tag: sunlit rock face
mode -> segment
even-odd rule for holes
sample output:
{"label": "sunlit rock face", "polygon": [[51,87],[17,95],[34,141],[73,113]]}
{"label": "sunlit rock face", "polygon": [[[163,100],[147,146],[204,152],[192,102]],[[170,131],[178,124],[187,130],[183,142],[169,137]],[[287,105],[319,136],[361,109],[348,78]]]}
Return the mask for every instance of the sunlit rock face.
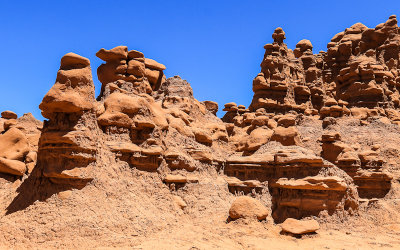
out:
{"label": "sunlit rock face", "polygon": [[56,82],[43,99],[39,107],[42,111],[42,115],[46,118],[39,144],[38,164],[42,166],[44,176],[49,178],[55,182],[68,182],[76,180],[90,180],[92,177],[85,172],[87,166],[95,162],[99,135],[99,130],[97,125],[95,109],[96,105],[90,63],[88,59],[72,53],[68,53],[61,60],[61,65],[57,75]]}

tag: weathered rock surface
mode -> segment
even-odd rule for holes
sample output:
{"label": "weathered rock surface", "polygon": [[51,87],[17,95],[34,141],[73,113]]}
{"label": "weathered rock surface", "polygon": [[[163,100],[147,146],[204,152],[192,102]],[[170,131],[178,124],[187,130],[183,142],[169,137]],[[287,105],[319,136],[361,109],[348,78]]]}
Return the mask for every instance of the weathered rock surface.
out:
{"label": "weathered rock surface", "polygon": [[315,176],[299,179],[293,179],[281,178],[277,181],[270,184],[270,189],[272,190],[273,204],[273,218],[277,221],[282,221],[287,218],[301,218],[314,215],[314,216],[318,216],[320,212],[325,210],[330,214],[332,214],[339,210],[345,211],[350,210],[350,214],[358,209],[357,194],[354,187],[347,184],[344,179],[336,176]]}
{"label": "weathered rock surface", "polygon": [[319,223],[315,220],[297,220],[292,218],[288,218],[281,224],[280,225],[282,229],[283,232],[290,233],[296,235],[300,235],[309,233],[313,233],[319,229],[320,228]]}
{"label": "weathered rock surface", "polygon": [[98,135],[99,131],[96,121],[94,87],[89,60],[73,53],[68,53],[61,60],[61,65],[57,75],[56,82],[43,99],[39,107],[42,111],[42,115],[48,119],[44,124],[39,144],[38,155],[38,164],[43,170],[43,175],[55,182],[69,183],[71,181],[90,180],[92,177],[85,172],[85,168],[90,164],[96,161],[96,148],[98,144]]}
{"label": "weathered rock surface", "polygon": [[1,112],[1,117],[5,119],[17,119],[18,115],[17,117],[17,114],[12,111],[6,110],[8,111],[5,111]]}
{"label": "weathered rock surface", "polygon": [[242,196],[237,198],[236,198],[234,202],[232,204],[230,209],[229,210],[229,217],[234,220],[236,219],[243,218],[256,218],[259,220],[264,220],[267,218],[268,214],[268,209],[257,200],[253,198],[246,196]]}
{"label": "weathered rock surface", "polygon": [[[29,114],[19,117],[12,111],[3,111],[0,120],[0,171],[2,199],[8,213],[25,216],[4,218],[17,220],[16,235],[3,230],[12,239],[32,231],[21,225],[20,221],[32,222],[33,212],[45,207],[52,220],[62,220],[59,214],[69,213],[76,227],[84,227],[77,237],[85,238],[85,233],[100,226],[122,235],[134,235],[138,232],[153,232],[156,224],[158,229],[168,228],[178,222],[176,215],[188,214],[187,218],[210,218],[217,221],[229,211],[229,219],[248,218],[266,219],[270,213],[275,223],[282,223],[282,230],[296,235],[313,232],[320,227],[314,222],[293,220],[311,216],[342,221],[354,214],[369,211],[371,203],[377,202],[374,208],[395,215],[395,209],[388,209],[377,201],[397,200],[400,175],[397,144],[400,125],[399,30],[395,16],[391,16],[387,22],[372,29],[358,23],[336,35],[328,45],[328,51],[313,55],[313,44],[308,40],[301,40],[293,51],[284,44],[286,33],[278,27],[272,35],[273,43],[266,44],[260,72],[253,80],[253,99],[249,107],[233,102],[226,103],[223,108],[225,114],[222,119],[217,118],[218,104],[212,101],[199,101],[195,99],[190,84],[178,76],[165,79],[164,65],[146,57],[143,53],[123,46],[99,50],[96,55],[105,62],[97,70],[101,86],[100,95],[96,98],[89,59],[70,52],[62,57],[56,81],[39,106],[46,120],[42,123]],[[44,215],[32,223],[40,227],[53,222]],[[132,223],[138,226],[135,233],[130,231]]]}
{"label": "weathered rock surface", "polygon": [[42,123],[34,118],[31,113],[25,114],[19,118],[11,111],[5,111],[3,117],[8,117],[6,121],[13,121],[12,123],[8,123],[4,130],[0,135],[0,173],[17,176],[22,176],[28,171],[29,173],[33,169],[36,163],[36,159],[35,155],[37,154],[38,146],[38,142],[40,135],[40,130],[42,126]]}

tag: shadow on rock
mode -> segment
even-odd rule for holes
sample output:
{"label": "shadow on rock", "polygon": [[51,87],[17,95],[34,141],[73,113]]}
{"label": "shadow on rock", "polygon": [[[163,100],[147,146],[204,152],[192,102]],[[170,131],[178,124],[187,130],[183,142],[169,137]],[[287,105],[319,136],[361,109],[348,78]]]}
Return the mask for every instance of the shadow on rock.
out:
{"label": "shadow on rock", "polygon": [[45,201],[54,194],[64,191],[74,189],[81,189],[88,183],[81,183],[81,182],[77,185],[76,183],[66,184],[57,184],[53,183],[50,179],[43,176],[42,173],[42,169],[40,166],[36,166],[31,174],[20,186],[17,190],[18,194],[6,209],[7,210],[6,215],[14,213],[25,209],[31,205],[36,201]]}

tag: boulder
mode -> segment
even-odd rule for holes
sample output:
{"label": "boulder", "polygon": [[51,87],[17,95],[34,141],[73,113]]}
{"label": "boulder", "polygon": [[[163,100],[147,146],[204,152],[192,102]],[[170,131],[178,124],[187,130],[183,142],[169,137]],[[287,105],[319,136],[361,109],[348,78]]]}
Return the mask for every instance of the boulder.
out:
{"label": "boulder", "polygon": [[289,114],[287,115],[285,115],[278,119],[277,124],[278,122],[278,126],[281,126],[287,128],[291,126],[295,126],[296,124],[296,116]]}
{"label": "boulder", "polygon": [[289,128],[282,127],[278,127],[274,129],[274,132],[271,138],[272,141],[276,141],[281,143],[282,145],[287,146],[295,145],[299,145],[302,143],[301,142],[297,128],[293,126],[294,127],[287,127]]}
{"label": "boulder", "polygon": [[26,155],[28,154],[29,150],[29,144],[27,139],[22,131],[16,128],[11,128],[8,130],[3,134],[0,134],[0,157],[11,160],[16,160],[23,161]]}
{"label": "boulder", "polygon": [[9,110],[1,112],[1,117],[5,119],[17,119],[18,115],[17,117],[17,114],[12,111],[7,111]]}
{"label": "boulder", "polygon": [[229,217],[234,220],[236,219],[243,218],[256,218],[259,220],[265,220],[267,217],[269,213],[267,208],[259,201],[253,198],[246,196],[241,196],[237,198],[236,198],[234,202],[233,202],[229,211]]}
{"label": "boulder", "polygon": [[166,68],[163,64],[159,63],[156,61],[152,59],[146,58],[145,59],[145,64],[146,68],[154,69],[155,70],[162,71],[166,69]]}
{"label": "boulder", "polygon": [[99,50],[96,54],[96,56],[105,61],[118,61],[124,59],[126,59],[128,55],[128,48],[125,46],[118,46],[112,49],[108,50],[107,50],[103,48]]}
{"label": "boulder", "polygon": [[0,173],[4,173],[18,176],[22,176],[25,172],[26,171],[26,167],[25,163],[22,162],[17,160],[12,160],[1,157],[0,158]]}
{"label": "boulder", "polygon": [[268,142],[273,134],[273,130],[268,129],[266,128],[260,127],[251,131],[250,135],[246,136],[243,137],[240,141],[238,145],[238,151],[253,152],[257,150],[264,144]]}

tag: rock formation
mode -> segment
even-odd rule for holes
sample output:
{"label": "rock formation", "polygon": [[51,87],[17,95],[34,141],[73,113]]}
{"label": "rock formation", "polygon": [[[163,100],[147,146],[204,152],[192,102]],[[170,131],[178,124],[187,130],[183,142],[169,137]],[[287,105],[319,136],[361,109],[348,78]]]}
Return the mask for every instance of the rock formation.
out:
{"label": "rock formation", "polygon": [[[178,76],[165,78],[163,71],[167,68],[162,64],[145,57],[143,53],[123,46],[100,50],[95,54],[105,62],[96,70],[101,86],[100,95],[96,98],[89,59],[70,52],[62,57],[56,81],[39,106],[46,120],[42,124],[29,113],[19,118],[14,112],[4,111],[0,115],[0,177],[20,185],[18,196],[7,209],[9,214],[24,209],[37,200],[42,201],[55,193],[62,199],[72,192],[99,192],[101,202],[119,201],[106,209],[121,209],[128,215],[124,202],[130,199],[155,213],[168,214],[169,224],[177,214],[205,211],[213,215],[213,209],[223,209],[225,218],[229,212],[230,220],[252,217],[262,220],[272,217],[274,223],[282,223],[283,231],[298,234],[313,232],[319,228],[318,224],[305,225],[292,219],[328,216],[346,218],[365,209],[365,200],[396,196],[398,174],[398,150],[393,145],[400,140],[397,136],[400,128],[400,81],[399,70],[400,36],[396,16],[391,16],[387,22],[371,29],[359,23],[334,36],[328,46],[328,51],[313,55],[313,44],[308,40],[301,40],[292,51],[284,42],[287,34],[279,27],[272,33],[273,43],[266,44],[260,72],[253,80],[253,99],[249,107],[231,102],[224,105],[225,114],[221,120],[216,116],[218,104],[212,101],[199,101],[195,99],[190,84]],[[379,138],[380,146],[371,141],[378,135],[382,136],[384,130],[397,138]],[[83,211],[92,211],[77,198],[72,204]],[[52,201],[47,204],[54,211],[65,203]],[[21,208],[18,203],[29,198],[31,203]],[[103,214],[94,208],[93,215]],[[120,188],[109,193],[111,186]],[[141,225],[153,224],[146,219]],[[42,193],[43,197],[37,198],[33,194]],[[173,207],[174,213],[165,212]],[[50,183],[51,187],[39,188]],[[141,193],[146,192],[144,196],[134,196]],[[129,216],[129,221],[137,220]],[[121,198],[119,192],[125,192]]]}
{"label": "rock formation", "polygon": [[13,111],[5,111],[1,113],[2,118],[0,118],[3,124],[3,130],[0,134],[0,173],[16,176],[22,176],[26,173],[31,173],[36,163],[38,147],[38,142],[42,127],[42,123],[34,118],[31,113],[25,114],[19,118],[17,116]]}
{"label": "rock formation", "polygon": [[61,65],[57,75],[56,82],[43,99],[39,107],[42,111],[42,115],[49,120],[45,120],[39,143],[38,160],[38,164],[43,170],[43,175],[56,183],[65,183],[87,181],[94,177],[86,172],[86,167],[95,162],[96,158],[97,148],[99,145],[99,131],[96,119],[96,110],[97,106],[95,102],[94,87],[89,60],[73,53],[69,53],[61,58]]}

